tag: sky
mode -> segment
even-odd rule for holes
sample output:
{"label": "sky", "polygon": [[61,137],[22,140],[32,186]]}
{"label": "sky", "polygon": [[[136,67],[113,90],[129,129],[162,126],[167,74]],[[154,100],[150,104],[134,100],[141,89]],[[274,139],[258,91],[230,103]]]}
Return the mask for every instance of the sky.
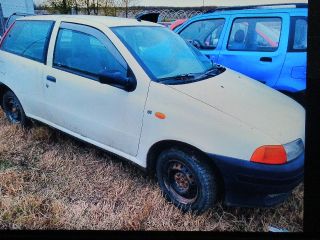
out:
{"label": "sky", "polygon": [[[134,5],[145,6],[164,6],[185,7],[189,7],[202,6],[204,2],[205,7],[206,6],[231,6],[242,5],[263,4],[284,3],[305,2],[309,2],[306,0],[135,0],[136,4]],[[46,0],[34,0],[35,3],[41,3],[45,1]]]}

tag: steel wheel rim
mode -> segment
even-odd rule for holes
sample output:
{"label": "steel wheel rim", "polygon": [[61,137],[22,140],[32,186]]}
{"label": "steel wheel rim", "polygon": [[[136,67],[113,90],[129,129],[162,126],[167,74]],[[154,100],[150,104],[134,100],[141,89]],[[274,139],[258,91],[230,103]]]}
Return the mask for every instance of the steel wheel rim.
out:
{"label": "steel wheel rim", "polygon": [[195,202],[198,196],[199,192],[198,185],[198,181],[195,175],[191,169],[182,162],[174,159],[167,162],[164,167],[164,175],[163,177],[164,183],[170,194],[173,197],[183,204],[191,204]]}

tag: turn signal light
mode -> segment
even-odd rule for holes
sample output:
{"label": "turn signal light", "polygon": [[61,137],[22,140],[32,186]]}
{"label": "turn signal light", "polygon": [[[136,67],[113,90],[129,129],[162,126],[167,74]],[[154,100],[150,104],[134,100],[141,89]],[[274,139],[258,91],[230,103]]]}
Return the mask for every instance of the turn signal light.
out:
{"label": "turn signal light", "polygon": [[287,162],[287,157],[286,152],[283,146],[281,145],[268,145],[266,146],[262,146],[256,149],[252,156],[250,160],[252,162],[267,164],[283,164]]}
{"label": "turn signal light", "polygon": [[157,118],[161,119],[165,119],[166,117],[166,115],[165,114],[160,112],[156,112],[155,115]]}

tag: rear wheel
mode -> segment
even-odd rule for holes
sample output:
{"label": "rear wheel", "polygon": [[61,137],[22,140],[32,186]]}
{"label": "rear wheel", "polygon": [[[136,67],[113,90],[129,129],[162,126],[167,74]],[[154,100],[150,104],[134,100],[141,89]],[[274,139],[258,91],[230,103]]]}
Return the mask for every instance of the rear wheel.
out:
{"label": "rear wheel", "polygon": [[3,109],[9,122],[13,124],[20,124],[25,127],[26,125],[27,127],[27,119],[21,104],[17,97],[16,96],[12,91],[6,91],[3,96],[2,103]]}
{"label": "rear wheel", "polygon": [[167,200],[168,200],[185,212],[190,210],[201,213],[214,206],[217,198],[217,186],[215,177],[213,171],[203,163],[199,161],[199,156],[177,149],[169,149],[171,150],[166,150],[159,155],[156,168],[158,182]]}

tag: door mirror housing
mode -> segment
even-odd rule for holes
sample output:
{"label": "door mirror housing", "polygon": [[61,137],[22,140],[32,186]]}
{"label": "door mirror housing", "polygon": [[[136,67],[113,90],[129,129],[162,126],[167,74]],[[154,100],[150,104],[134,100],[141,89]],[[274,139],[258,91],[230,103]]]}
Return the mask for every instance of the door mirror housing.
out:
{"label": "door mirror housing", "polygon": [[134,91],[136,87],[136,81],[134,77],[128,77],[124,76],[121,72],[117,71],[111,71],[103,70],[99,75],[98,77],[101,84],[107,84],[124,90],[130,92]]}

